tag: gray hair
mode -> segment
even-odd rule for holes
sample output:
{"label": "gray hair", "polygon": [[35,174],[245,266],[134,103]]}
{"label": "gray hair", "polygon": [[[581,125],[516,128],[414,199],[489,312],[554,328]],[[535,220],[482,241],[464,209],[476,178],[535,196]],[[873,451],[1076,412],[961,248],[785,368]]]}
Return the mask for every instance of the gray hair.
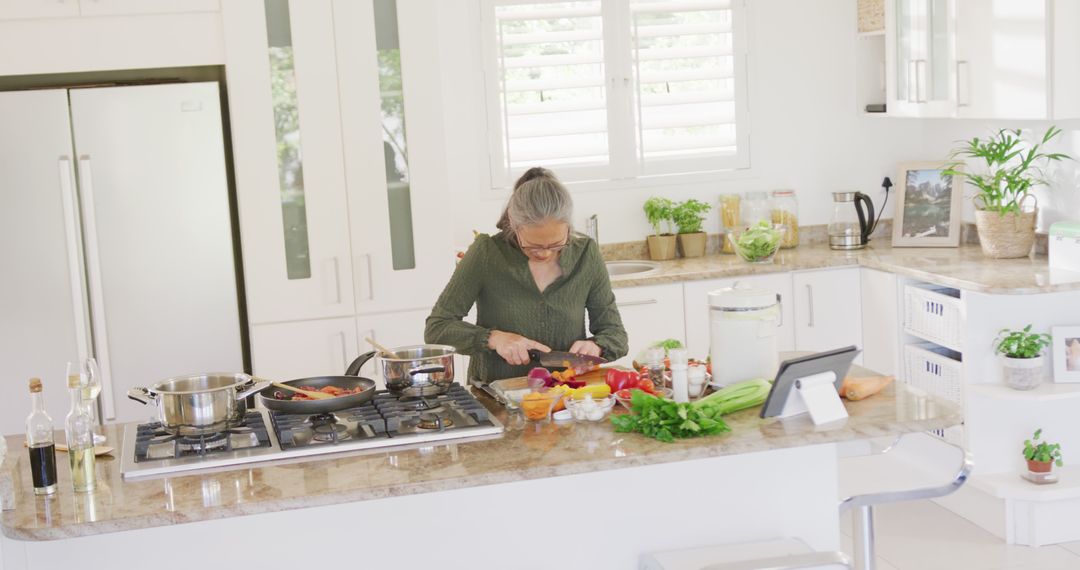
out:
{"label": "gray hair", "polygon": [[550,219],[565,223],[572,229],[573,204],[571,196],[565,187],[550,171],[540,168],[531,168],[519,179],[503,213],[497,225],[499,229],[513,234],[518,227],[540,224]]}

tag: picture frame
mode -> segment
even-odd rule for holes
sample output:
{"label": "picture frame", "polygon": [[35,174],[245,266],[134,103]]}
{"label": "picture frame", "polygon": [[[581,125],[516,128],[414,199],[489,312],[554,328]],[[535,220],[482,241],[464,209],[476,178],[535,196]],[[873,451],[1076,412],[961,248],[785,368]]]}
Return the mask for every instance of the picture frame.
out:
{"label": "picture frame", "polygon": [[1055,383],[1080,383],[1080,324],[1071,326],[1056,326],[1051,328],[1053,369],[1053,378]]}
{"label": "picture frame", "polygon": [[907,162],[899,164],[896,178],[897,186],[893,224],[892,245],[896,247],[958,247],[960,243],[963,190],[962,180],[955,176],[941,174],[947,168],[944,162],[923,161],[919,162]]}

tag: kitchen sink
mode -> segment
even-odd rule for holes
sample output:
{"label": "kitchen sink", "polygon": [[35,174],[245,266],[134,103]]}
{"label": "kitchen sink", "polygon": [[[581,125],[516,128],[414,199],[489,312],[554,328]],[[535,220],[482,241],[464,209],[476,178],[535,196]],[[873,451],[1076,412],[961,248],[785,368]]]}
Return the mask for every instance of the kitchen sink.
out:
{"label": "kitchen sink", "polygon": [[659,272],[659,264],[654,262],[646,261],[610,261],[605,263],[609,276],[614,278],[637,277],[641,277],[653,274]]}

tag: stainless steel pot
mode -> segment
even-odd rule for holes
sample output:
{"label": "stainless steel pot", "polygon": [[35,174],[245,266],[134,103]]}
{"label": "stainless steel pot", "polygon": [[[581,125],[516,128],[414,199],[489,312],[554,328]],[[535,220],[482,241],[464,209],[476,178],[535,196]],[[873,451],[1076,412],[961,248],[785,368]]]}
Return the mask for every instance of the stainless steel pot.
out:
{"label": "stainless steel pot", "polygon": [[147,405],[153,402],[157,407],[162,427],[168,432],[184,436],[199,435],[222,432],[241,421],[247,409],[245,399],[268,386],[270,382],[254,382],[249,375],[241,373],[209,373],[170,378],[157,383],[148,388],[142,387],[132,388],[127,394],[129,398]]}
{"label": "stainless steel pot", "polygon": [[[377,361],[380,367],[388,391],[399,396],[424,396],[444,394],[454,382],[454,355],[456,351],[455,347],[444,345],[411,345],[392,349],[393,357],[378,356]],[[361,366],[377,354],[373,351],[362,355],[354,361],[347,371],[345,375],[358,375]]]}

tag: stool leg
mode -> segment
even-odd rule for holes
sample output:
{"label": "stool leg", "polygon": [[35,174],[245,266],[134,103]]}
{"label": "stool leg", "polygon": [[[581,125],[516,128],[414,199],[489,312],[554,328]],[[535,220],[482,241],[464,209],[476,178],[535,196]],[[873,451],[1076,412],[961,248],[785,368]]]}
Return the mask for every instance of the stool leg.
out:
{"label": "stool leg", "polygon": [[874,570],[875,566],[873,511],[872,505],[864,505],[856,508],[853,513],[854,531],[853,541],[855,570]]}

